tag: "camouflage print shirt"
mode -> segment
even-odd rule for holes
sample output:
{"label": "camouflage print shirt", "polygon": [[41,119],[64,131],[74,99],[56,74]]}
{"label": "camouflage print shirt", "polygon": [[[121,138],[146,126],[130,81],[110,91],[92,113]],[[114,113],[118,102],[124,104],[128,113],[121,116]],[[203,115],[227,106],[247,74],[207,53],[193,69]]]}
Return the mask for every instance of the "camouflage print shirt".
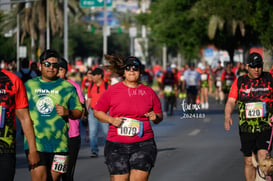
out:
{"label": "camouflage print shirt", "polygon": [[262,132],[271,128],[268,122],[272,116],[273,98],[273,80],[272,75],[264,71],[259,78],[255,79],[250,79],[247,74],[236,79],[233,84],[228,97],[232,97],[238,100],[239,118],[240,119],[239,124],[239,128],[240,132],[255,133]]}
{"label": "camouflage print shirt", "polygon": [[[25,83],[28,98],[29,102],[29,109],[31,118],[33,122],[37,150],[43,152],[68,152],[68,129],[69,127],[68,120],[63,117],[58,115],[55,107],[57,103],[58,104],[70,110],[75,109],[82,110],[82,106],[79,99],[75,88],[72,84],[65,80],[60,78],[54,81],[47,82],[42,80],[40,76],[30,80]],[[28,147],[25,140],[25,149],[28,149]]]}

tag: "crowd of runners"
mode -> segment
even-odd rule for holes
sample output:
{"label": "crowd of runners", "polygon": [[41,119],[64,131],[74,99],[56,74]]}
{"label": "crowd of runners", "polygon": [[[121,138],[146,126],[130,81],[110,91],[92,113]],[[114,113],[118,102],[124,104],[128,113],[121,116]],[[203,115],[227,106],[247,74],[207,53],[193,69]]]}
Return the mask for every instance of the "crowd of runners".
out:
{"label": "crowd of runners", "polygon": [[[100,126],[104,134],[105,154],[106,163],[111,177],[118,179],[128,179],[132,177],[140,177],[146,181],[155,162],[157,153],[151,122],[158,124],[166,117],[174,115],[174,109],[192,114],[195,108],[206,110],[210,108],[209,97],[214,98],[218,104],[226,104],[225,111],[225,129],[229,130],[232,123],[231,114],[235,106],[236,99],[242,101],[245,108],[241,107],[246,114],[240,114],[240,122],[248,122],[248,120],[264,121],[267,111],[262,110],[268,107],[258,102],[261,97],[249,96],[243,97],[247,93],[253,91],[256,96],[257,91],[266,91],[264,81],[271,83],[273,69],[266,73],[262,72],[263,62],[262,57],[256,53],[251,54],[247,64],[239,62],[235,64],[229,63],[223,65],[220,60],[215,68],[204,62],[189,63],[180,67],[172,63],[165,68],[160,65],[149,66],[145,67],[137,57],[131,57],[123,58],[106,55],[105,59],[110,63],[106,66],[95,65],[84,67],[84,71],[72,66],[54,50],[46,50],[40,57],[40,62],[31,62],[27,59],[23,59],[20,63],[20,68],[17,72],[15,61],[10,64],[1,61],[2,83],[6,90],[0,92],[3,100],[10,100],[14,102],[6,102],[2,101],[1,106],[2,115],[9,111],[12,117],[0,117],[0,131],[4,141],[0,151],[3,155],[0,159],[4,162],[12,158],[4,156],[15,152],[15,127],[20,130],[19,123],[23,124],[20,133],[25,133],[25,151],[29,164],[29,168],[32,178],[58,180],[62,174],[62,180],[73,180],[74,171],[81,142],[80,131],[80,122],[85,128],[85,141],[90,143],[91,158],[98,157],[98,133]],[[260,132],[256,125],[245,124],[240,124],[241,132]],[[245,160],[245,168],[252,172],[253,167],[248,164],[251,151],[243,145]],[[8,179],[14,176],[14,162],[10,162],[9,168],[13,168],[4,174]],[[252,111],[253,104],[258,107],[262,105],[262,109]],[[247,81],[254,82],[259,80],[262,84],[246,84]],[[5,144],[11,138],[13,143],[11,147]],[[14,137],[10,137],[5,131],[6,127]],[[6,91],[10,92],[10,99],[6,99]],[[124,159],[128,159],[128,164],[122,166]],[[23,102],[13,96],[19,96],[19,91]],[[13,120],[16,114],[17,119],[18,126]],[[116,154],[123,150],[129,151],[121,154]],[[182,99],[184,105],[178,109]],[[263,157],[265,153],[261,153],[258,157]],[[253,99],[255,103],[247,103]],[[254,176],[246,174],[246,178]],[[245,90],[246,85],[251,88]],[[12,159],[16,159],[13,154]],[[37,151],[38,155],[33,153]]]}
{"label": "crowd of runners", "polygon": [[[223,65],[219,60],[217,66],[213,67],[202,61],[203,62],[191,63],[179,67],[173,63],[170,64],[164,69],[161,65],[157,64],[153,66],[146,66],[144,71],[141,75],[141,83],[149,86],[155,90],[163,101],[165,115],[169,116],[173,115],[173,111],[181,101],[177,100],[186,99],[188,104],[200,104],[202,109],[209,109],[209,96],[213,96],[218,103],[223,104],[226,102],[230,88],[235,79],[247,73],[246,64],[239,62],[235,64],[228,63]],[[122,80],[122,77],[114,73],[112,73],[104,67],[96,64],[91,66],[85,66],[84,69],[80,69],[75,65],[68,64],[67,78],[77,82],[81,87],[82,92],[87,100],[87,91],[89,86],[92,81],[92,70],[98,67],[104,69],[104,81],[112,85]],[[20,70],[16,72],[16,63],[14,62],[6,64],[3,60],[0,65],[1,67],[17,74],[20,78],[24,80],[29,78],[23,78],[29,76],[27,74],[29,70],[32,70],[30,78],[41,75],[38,68],[40,67],[39,63],[33,62],[28,63],[30,64],[26,68],[23,63]],[[25,72],[22,76],[21,72]]]}

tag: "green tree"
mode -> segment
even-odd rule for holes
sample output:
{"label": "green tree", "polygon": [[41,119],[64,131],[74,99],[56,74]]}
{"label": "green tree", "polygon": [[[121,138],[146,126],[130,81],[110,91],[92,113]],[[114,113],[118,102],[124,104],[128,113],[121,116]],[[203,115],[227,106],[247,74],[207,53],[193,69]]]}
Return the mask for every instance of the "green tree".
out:
{"label": "green tree", "polygon": [[[38,47],[42,52],[45,48],[46,44],[46,36],[47,6],[49,13],[50,30],[51,38],[58,35],[58,36],[62,37],[63,33],[64,20],[63,15],[64,1],[54,0],[40,0],[38,1],[29,2],[23,3],[17,3],[5,17],[0,26],[3,32],[7,32],[12,29],[16,28],[17,22],[16,18],[18,14],[20,18],[21,38],[21,44],[30,44],[31,39],[35,43],[31,45],[32,52],[36,52]],[[79,4],[79,0],[68,0],[68,6],[71,13],[73,13],[74,17],[77,18],[80,11]]]}
{"label": "green tree", "polygon": [[204,45],[208,40],[205,35],[206,29],[207,19],[203,18],[196,19],[192,16],[190,14],[192,6],[195,4],[196,0],[191,1],[185,0],[162,0],[153,2],[151,8],[151,12],[148,18],[148,24],[151,28],[151,32],[154,39],[158,42],[165,45],[170,46],[178,47],[176,51],[180,51],[186,59],[190,60],[199,56],[199,51],[202,45]]}
{"label": "green tree", "polygon": [[11,62],[12,60],[16,60],[16,49],[14,45],[14,39],[12,38],[8,38],[1,35],[0,36],[0,60],[5,60],[7,62]]}
{"label": "green tree", "polygon": [[269,50],[272,51],[273,43],[273,35],[272,37],[273,31],[273,6],[273,2],[269,0],[252,0],[252,5],[251,12],[248,17],[249,17],[249,24],[257,31],[262,45]]}
{"label": "green tree", "polygon": [[245,50],[254,45],[259,43],[258,34],[254,30],[249,24],[249,17],[251,16],[253,7],[253,3],[247,0],[243,0],[239,1],[235,0],[203,0],[197,2],[192,9],[191,13],[194,17],[199,18],[205,17],[209,18],[208,29],[207,33],[212,42],[216,47],[220,49],[227,50],[231,59],[230,61],[233,62],[234,53],[235,49],[242,48]]}
{"label": "green tree", "polygon": [[78,56],[82,57],[86,57],[93,56],[93,57],[102,56],[102,35],[97,34],[93,34],[87,30],[86,26],[79,24],[74,24],[70,26],[69,31],[69,53],[74,52],[72,56],[74,58]]}
{"label": "green tree", "polygon": [[[16,49],[14,45],[15,40],[11,37],[6,37],[4,36],[4,32],[1,32],[0,37],[0,60],[4,60],[8,62],[10,62],[16,58]],[[0,22],[2,22],[5,17],[5,13],[1,11],[0,12]]]}

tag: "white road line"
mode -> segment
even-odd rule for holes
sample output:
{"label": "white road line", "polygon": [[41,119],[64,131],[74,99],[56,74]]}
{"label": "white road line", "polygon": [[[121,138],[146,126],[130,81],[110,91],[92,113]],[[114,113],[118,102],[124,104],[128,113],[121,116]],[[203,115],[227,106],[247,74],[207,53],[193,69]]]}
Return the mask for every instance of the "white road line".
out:
{"label": "white road line", "polygon": [[201,130],[200,129],[196,129],[194,130],[187,135],[191,136],[195,136],[200,133]]}

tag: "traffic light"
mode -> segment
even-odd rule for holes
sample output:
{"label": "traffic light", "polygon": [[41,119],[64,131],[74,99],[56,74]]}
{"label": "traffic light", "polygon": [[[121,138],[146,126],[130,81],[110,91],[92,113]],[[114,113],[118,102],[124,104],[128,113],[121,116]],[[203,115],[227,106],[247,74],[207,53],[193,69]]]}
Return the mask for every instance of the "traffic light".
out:
{"label": "traffic light", "polygon": [[96,29],[95,26],[91,26],[91,34],[94,34]]}
{"label": "traffic light", "polygon": [[118,34],[122,34],[122,28],[120,27],[119,26],[117,30]]}

